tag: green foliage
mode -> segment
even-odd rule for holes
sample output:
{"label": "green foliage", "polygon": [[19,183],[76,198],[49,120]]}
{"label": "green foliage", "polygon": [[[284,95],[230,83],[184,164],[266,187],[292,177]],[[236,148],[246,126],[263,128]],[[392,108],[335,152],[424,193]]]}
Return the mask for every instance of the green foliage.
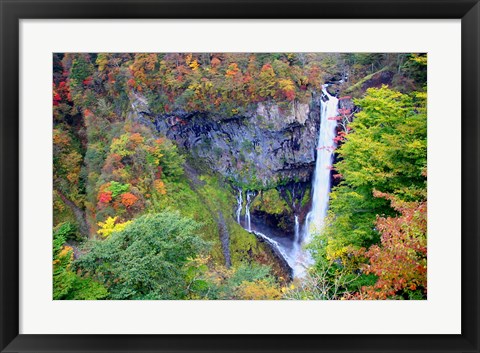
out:
{"label": "green foliage", "polygon": [[261,245],[256,238],[255,235],[250,233],[246,231],[238,224],[235,223],[230,226],[229,230],[230,236],[230,248],[232,263],[235,265],[251,261],[253,257],[263,252]]}
{"label": "green foliage", "polygon": [[[276,294],[279,290],[279,285],[276,280],[272,275],[270,266],[251,264],[242,264],[236,268],[221,273],[219,278],[215,276],[209,279],[211,286],[209,294],[209,299],[279,299]],[[253,296],[252,293],[256,289],[261,292],[257,296]],[[263,297],[270,295],[268,298]]]}
{"label": "green foliage", "polygon": [[[310,103],[312,94],[319,91],[326,78],[348,71],[351,90],[357,97],[363,92],[365,83],[384,69],[395,73],[393,87],[402,91],[426,88],[426,54],[213,53],[157,54],[153,53],[54,54],[53,99],[54,225],[54,299],[278,299],[280,289],[269,268],[257,268],[256,262],[271,263],[266,246],[236,223],[232,216],[236,202],[229,186],[207,172],[200,176],[185,167],[185,157],[169,139],[157,137],[151,129],[139,123],[131,112],[131,104],[145,97],[153,114],[172,113],[176,111],[209,111],[212,117],[241,116],[254,111],[257,103],[274,101],[281,109],[290,109],[295,102]],[[351,125],[352,131],[339,149],[339,162],[336,167],[345,180],[332,192],[328,227],[311,246],[318,261],[315,274],[321,272],[318,264],[334,263],[326,279],[334,284],[339,270],[344,281],[338,295],[373,286],[376,275],[355,273],[365,260],[351,255],[359,248],[379,243],[379,235],[374,225],[377,215],[394,216],[395,212],[385,199],[372,197],[373,189],[389,192],[404,200],[421,200],[425,195],[426,139],[425,93],[405,95],[384,88],[369,91],[366,97],[356,102],[362,110]],[[260,153],[246,140],[239,157],[244,166],[238,173],[243,189],[262,191],[252,204],[254,209],[278,216],[288,211],[288,206],[274,188],[289,181],[275,177],[267,181],[258,176],[257,167],[249,161],[249,153]],[[88,228],[93,237],[97,230],[97,222],[105,222],[99,233],[110,234],[107,239],[90,243],[75,266],[79,273],[72,271],[73,248],[64,243],[76,238],[77,229]],[[219,220],[221,216],[228,232],[232,269],[222,268],[225,261],[220,239]],[[406,297],[417,298],[419,289],[402,288]],[[219,157],[220,150],[207,144],[203,147]],[[308,189],[301,201],[302,208],[311,200]],[[210,245],[208,257],[203,257],[207,241]],[[263,122],[261,128],[274,129],[272,124]],[[87,227],[80,225],[79,217],[87,219]],[[172,115],[180,125],[186,122]],[[157,213],[161,215],[141,216],[146,213]]]}
{"label": "green foliage", "polygon": [[360,95],[362,91],[362,87],[366,82],[370,80],[376,75],[382,72],[388,70],[386,69],[388,68],[384,67],[383,68],[364,77],[360,80],[354,84],[345,89],[343,93],[347,95],[352,93],[355,97]]}
{"label": "green foliage", "polygon": [[279,215],[288,212],[289,207],[285,201],[280,195],[277,189],[270,189],[265,191],[261,191],[259,195],[257,196],[252,204],[252,208],[261,211],[274,215]]}
{"label": "green foliage", "polygon": [[107,290],[99,283],[89,278],[85,278],[81,277],[71,270],[71,265],[73,257],[73,250],[70,246],[64,245],[66,240],[72,233],[72,225],[68,223],[63,223],[54,229],[53,240],[53,300],[89,300],[104,299],[108,294]]}
{"label": "green foliage", "polygon": [[162,144],[159,147],[159,152],[162,156],[160,160],[160,164],[162,168],[162,171],[166,178],[172,181],[178,180],[184,173],[183,166],[185,162],[185,157],[181,155],[178,150],[177,146],[167,139],[164,139]]}
{"label": "green foliage", "polygon": [[345,264],[350,263],[353,267],[357,266],[352,260],[350,255],[355,248],[367,247],[379,241],[379,237],[374,225],[377,215],[394,214],[386,199],[373,197],[374,190],[392,193],[405,200],[417,200],[425,197],[426,183],[425,171],[426,167],[426,96],[423,92],[406,95],[383,87],[379,89],[368,89],[365,97],[356,101],[361,110],[350,125],[352,132],[346,135],[346,142],[337,149],[340,160],[334,166],[343,177],[341,184],[332,190],[327,225],[314,244],[320,257],[325,256],[330,260],[341,259]]}
{"label": "green foliage", "polygon": [[427,80],[427,54],[409,54],[407,60],[402,68],[409,77],[411,77],[422,87],[426,88]]}
{"label": "green foliage", "polygon": [[82,155],[82,150],[78,141],[73,134],[68,131],[63,125],[60,125],[53,130],[53,166],[54,164],[53,176],[54,188],[66,195],[66,197],[76,204],[80,204],[83,199],[82,195],[83,189],[83,185],[81,177],[81,170],[83,158]]}
{"label": "green foliage", "polygon": [[59,251],[61,246],[68,240],[75,239],[77,236],[77,227],[76,225],[69,222],[65,222],[60,224],[55,227],[55,235],[53,244],[54,248],[54,252]]}
{"label": "green foliage", "polygon": [[87,59],[85,55],[80,54],[73,60],[70,75],[71,85],[76,86],[83,83],[83,81],[92,75],[94,70],[93,66]]}
{"label": "green foliage", "polygon": [[110,184],[110,185],[107,189],[112,192],[112,197],[115,198],[121,194],[126,192],[129,191],[130,187],[130,184],[123,184],[115,181],[111,181]]}
{"label": "green foliage", "polygon": [[122,135],[118,138],[113,139],[110,149],[110,152],[121,156],[122,157],[126,157],[131,155],[135,153],[135,151],[129,148],[128,143],[129,145],[129,136],[131,136],[127,133]]}
{"label": "green foliage", "polygon": [[76,261],[76,266],[84,273],[89,273],[96,279],[106,285],[109,289],[111,299],[137,299],[142,300],[181,299],[185,297],[186,279],[185,265],[189,259],[206,250],[208,244],[197,235],[199,224],[190,219],[182,217],[177,212],[161,212],[163,213],[145,215],[138,218],[122,231],[112,233],[105,241],[93,241],[90,245],[90,251]]}
{"label": "green foliage", "polygon": [[67,222],[59,224],[54,230],[53,245],[53,254],[54,254],[58,253],[61,249],[63,245],[67,240],[68,239],[74,236],[76,232],[76,226],[68,222]]}

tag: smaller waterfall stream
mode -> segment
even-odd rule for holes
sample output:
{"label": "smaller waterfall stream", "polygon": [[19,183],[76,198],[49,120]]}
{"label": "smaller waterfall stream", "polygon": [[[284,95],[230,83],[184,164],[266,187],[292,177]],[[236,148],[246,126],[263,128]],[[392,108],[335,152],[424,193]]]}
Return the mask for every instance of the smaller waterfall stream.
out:
{"label": "smaller waterfall stream", "polygon": [[237,223],[240,224],[242,207],[243,207],[242,189],[240,187],[239,189],[239,193],[237,197],[237,206],[236,215]]}
{"label": "smaller waterfall stream", "polygon": [[255,196],[254,195],[252,192],[248,191],[246,193],[246,197],[245,216],[245,221],[247,230],[250,232],[252,231],[251,224],[250,206],[252,199],[251,201],[251,196]]}
{"label": "smaller waterfall stream", "polygon": [[[292,255],[294,245],[291,239],[285,238],[279,238],[278,235],[272,234],[267,227],[261,224],[252,224],[250,209],[252,203],[257,193],[254,191],[247,190],[245,193],[245,214],[243,222],[241,215],[243,207],[243,191],[240,187],[237,199],[237,207],[235,213],[237,221],[244,229],[253,234],[258,238],[267,243],[275,254],[284,262],[284,264],[292,270],[295,263],[295,259]],[[298,222],[297,217],[295,222]]]}
{"label": "smaller waterfall stream", "polygon": [[300,240],[300,226],[299,222],[298,217],[299,216],[295,215],[295,219],[294,234],[294,241],[296,245]]}

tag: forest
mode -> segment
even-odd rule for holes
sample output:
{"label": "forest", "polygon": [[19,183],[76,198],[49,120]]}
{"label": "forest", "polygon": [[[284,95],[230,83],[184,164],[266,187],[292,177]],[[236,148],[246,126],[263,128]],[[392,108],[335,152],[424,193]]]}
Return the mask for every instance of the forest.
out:
{"label": "forest", "polygon": [[53,53],[53,239],[52,244],[53,300],[427,300],[427,55],[423,53]]}

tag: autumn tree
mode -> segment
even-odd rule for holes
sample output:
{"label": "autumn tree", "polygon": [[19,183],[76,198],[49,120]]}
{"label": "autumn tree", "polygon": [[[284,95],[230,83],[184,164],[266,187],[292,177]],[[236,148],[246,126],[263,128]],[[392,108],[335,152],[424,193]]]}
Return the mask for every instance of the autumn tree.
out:
{"label": "autumn tree", "polygon": [[427,293],[427,206],[426,201],[418,202],[406,202],[393,195],[375,191],[374,195],[388,200],[399,215],[390,217],[377,217],[376,226],[381,235],[381,244],[373,245],[367,250],[361,249],[357,256],[365,256],[369,262],[362,269],[368,274],[373,274],[379,278],[374,285],[362,287],[355,297],[363,299],[426,299]]}

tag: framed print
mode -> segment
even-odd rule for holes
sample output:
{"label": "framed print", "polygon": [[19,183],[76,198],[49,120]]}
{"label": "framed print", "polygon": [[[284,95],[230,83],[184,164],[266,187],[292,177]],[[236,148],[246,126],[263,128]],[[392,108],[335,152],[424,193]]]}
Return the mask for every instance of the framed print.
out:
{"label": "framed print", "polygon": [[1,198],[1,352],[236,351],[385,352],[478,352],[478,187],[479,1],[322,1],[154,1],[35,1],[2,1]]}

